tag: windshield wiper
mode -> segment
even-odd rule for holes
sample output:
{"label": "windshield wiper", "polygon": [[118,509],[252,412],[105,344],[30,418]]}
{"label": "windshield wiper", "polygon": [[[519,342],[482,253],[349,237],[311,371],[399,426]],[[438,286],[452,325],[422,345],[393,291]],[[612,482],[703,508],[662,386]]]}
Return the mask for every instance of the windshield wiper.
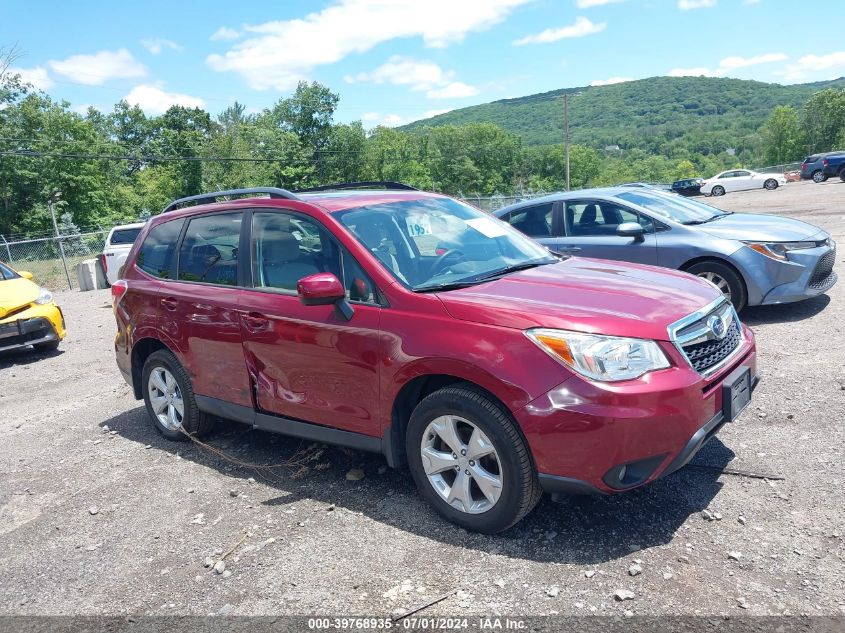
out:
{"label": "windshield wiper", "polygon": [[415,292],[420,293],[439,291],[445,291],[473,286],[481,282],[477,280],[473,280],[469,281],[459,281],[447,283],[422,286],[411,289]]}
{"label": "windshield wiper", "polygon": [[719,219],[730,214],[734,212],[725,212],[720,214],[716,214],[706,219],[700,220],[692,220],[682,223],[685,225],[698,225],[711,222],[718,219]]}
{"label": "windshield wiper", "polygon": [[504,275],[553,263],[559,260],[553,260],[551,261],[533,261],[509,266],[480,275],[474,278],[477,281],[483,281],[499,277]]}

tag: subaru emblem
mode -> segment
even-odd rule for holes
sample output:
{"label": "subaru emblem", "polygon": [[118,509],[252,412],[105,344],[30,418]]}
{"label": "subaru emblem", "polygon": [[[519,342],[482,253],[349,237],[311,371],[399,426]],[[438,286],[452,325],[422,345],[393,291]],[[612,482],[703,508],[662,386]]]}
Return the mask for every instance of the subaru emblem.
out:
{"label": "subaru emblem", "polygon": [[708,320],[707,325],[713,334],[716,339],[720,339],[724,338],[727,332],[726,326],[722,319],[716,315],[712,315]]}

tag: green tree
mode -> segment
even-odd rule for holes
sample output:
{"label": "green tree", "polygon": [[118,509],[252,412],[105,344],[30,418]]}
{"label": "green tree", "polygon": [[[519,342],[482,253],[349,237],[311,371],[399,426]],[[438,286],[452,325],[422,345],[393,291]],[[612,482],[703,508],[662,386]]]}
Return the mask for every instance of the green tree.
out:
{"label": "green tree", "polygon": [[836,144],[845,129],[845,89],[827,89],[815,93],[805,105],[803,113],[803,126],[809,148],[813,151],[821,152],[836,149]]}
{"label": "green tree", "polygon": [[271,119],[283,130],[291,132],[299,137],[303,142],[305,146],[315,150],[323,149],[327,145],[333,115],[339,101],[339,95],[333,92],[327,87],[317,82],[308,83],[304,81],[300,81],[294,93],[291,97],[279,101],[269,112]]}
{"label": "green tree", "polygon": [[803,152],[803,137],[798,114],[795,109],[790,106],[777,106],[762,128],[764,160],[767,164],[776,165],[798,160]]}

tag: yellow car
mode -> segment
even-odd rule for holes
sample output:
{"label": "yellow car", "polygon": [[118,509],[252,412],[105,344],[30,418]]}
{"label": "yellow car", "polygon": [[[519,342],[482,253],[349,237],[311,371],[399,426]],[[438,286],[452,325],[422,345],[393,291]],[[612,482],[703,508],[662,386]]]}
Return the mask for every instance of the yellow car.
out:
{"label": "yellow car", "polygon": [[32,274],[24,271],[17,272],[0,261],[0,352],[7,350],[32,345],[37,351],[46,351],[55,350],[66,334],[64,318],[60,309],[54,302],[52,292],[32,282]]}

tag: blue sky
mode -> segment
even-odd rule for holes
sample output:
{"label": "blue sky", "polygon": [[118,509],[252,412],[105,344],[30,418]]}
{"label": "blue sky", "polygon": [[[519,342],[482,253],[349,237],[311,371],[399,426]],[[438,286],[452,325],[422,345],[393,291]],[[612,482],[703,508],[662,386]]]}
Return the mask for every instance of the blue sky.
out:
{"label": "blue sky", "polygon": [[297,1],[205,0],[201,3],[151,0],[142,3],[98,0],[29,2],[1,0],[0,47],[16,43],[23,54],[13,65],[25,78],[80,111],[90,105],[106,110],[123,97],[156,115],[173,103],[202,106],[215,114],[237,99],[256,112],[290,94],[299,79],[318,80],[342,95],[337,120],[363,120],[366,128],[381,124],[397,125],[454,108],[566,87],[590,85],[669,74],[704,74],[792,84],[845,76],[845,2],[825,0],[808,3],[785,0],[361,0]]}

